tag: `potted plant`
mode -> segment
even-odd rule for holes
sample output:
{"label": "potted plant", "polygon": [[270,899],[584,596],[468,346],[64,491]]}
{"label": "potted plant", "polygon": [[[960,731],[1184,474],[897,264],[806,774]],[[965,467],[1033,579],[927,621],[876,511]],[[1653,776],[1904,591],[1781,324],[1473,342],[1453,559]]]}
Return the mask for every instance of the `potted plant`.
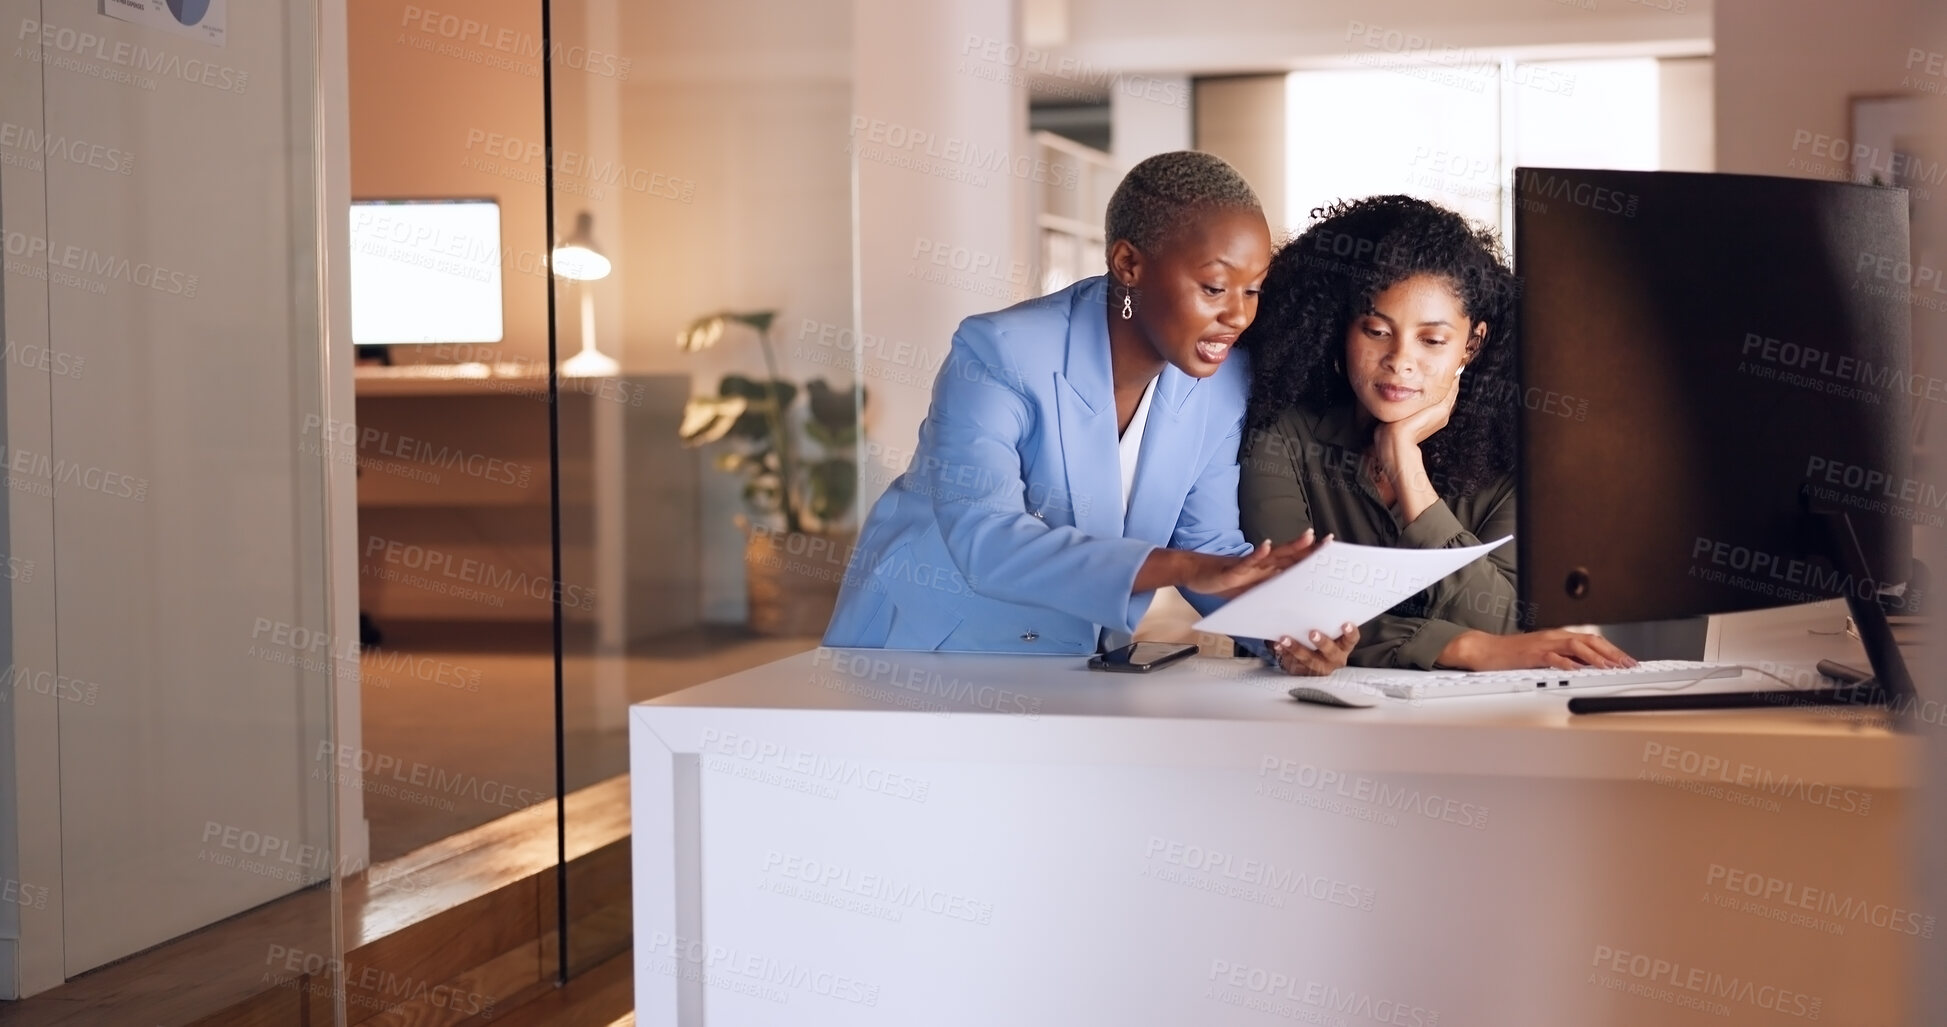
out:
{"label": "potted plant", "polygon": [[[781,377],[769,332],[776,312],[718,313],[695,319],[678,336],[678,348],[690,353],[714,347],[734,325],[753,329],[763,357],[767,379],[727,373],[713,396],[693,397],[687,404],[680,432],[685,445],[729,444],[715,459],[717,469],[744,477],[743,497],[752,516],[738,518],[747,535],[745,558],[751,630],[766,635],[821,635],[831,616],[850,552],[851,533],[844,525],[856,499],[857,469],[852,453],[858,436],[857,404],[850,389],[837,389],[820,377],[801,386]],[[801,391],[808,397],[802,408],[795,403]]]}

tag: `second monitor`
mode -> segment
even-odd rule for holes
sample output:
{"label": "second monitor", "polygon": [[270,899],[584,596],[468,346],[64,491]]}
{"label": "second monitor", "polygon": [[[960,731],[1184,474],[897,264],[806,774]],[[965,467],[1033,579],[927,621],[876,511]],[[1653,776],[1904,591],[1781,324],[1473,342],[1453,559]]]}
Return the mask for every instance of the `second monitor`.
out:
{"label": "second monitor", "polygon": [[[1911,527],[1947,510],[1947,491],[1915,478],[1911,469],[1914,386],[1909,336],[1908,196],[1900,189],[1759,176],[1525,168],[1516,170],[1515,258],[1521,280],[1520,369],[1524,393],[1574,397],[1573,404],[1526,404],[1521,416],[1519,559],[1522,595],[1535,626],[1663,620],[1846,597],[1859,615],[1913,610]],[[1864,639],[1878,669],[1888,637]]]}
{"label": "second monitor", "polygon": [[[1904,190],[1757,176],[1523,168],[1517,171],[1516,265],[1523,284],[1520,361],[1524,389],[1576,397],[1576,417],[1545,404],[1523,411],[1520,556],[1526,598],[1541,625],[1664,619],[1899,591],[1909,578],[1910,526],[1947,503],[1910,473],[1912,383],[1907,289],[1897,282],[1897,264],[1908,259],[1907,197]],[[1847,514],[1872,578],[1863,580],[1825,563],[1824,510]]]}

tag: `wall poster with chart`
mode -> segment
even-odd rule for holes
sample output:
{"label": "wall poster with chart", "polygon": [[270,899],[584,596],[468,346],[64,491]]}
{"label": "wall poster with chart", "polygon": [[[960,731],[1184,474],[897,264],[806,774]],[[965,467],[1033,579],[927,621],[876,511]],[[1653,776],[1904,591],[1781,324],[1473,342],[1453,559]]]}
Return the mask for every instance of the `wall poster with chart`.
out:
{"label": "wall poster with chart", "polygon": [[100,0],[100,13],[106,16],[194,38],[211,45],[225,47],[227,15],[227,0]]}

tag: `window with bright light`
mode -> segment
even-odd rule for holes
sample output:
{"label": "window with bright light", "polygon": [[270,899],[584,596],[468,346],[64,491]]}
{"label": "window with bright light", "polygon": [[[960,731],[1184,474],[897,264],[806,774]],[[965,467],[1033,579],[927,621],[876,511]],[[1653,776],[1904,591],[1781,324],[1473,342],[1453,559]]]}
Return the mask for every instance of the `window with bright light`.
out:
{"label": "window with bright light", "polygon": [[1486,76],[1417,75],[1404,68],[1395,70],[1336,70],[1292,73],[1286,81],[1286,206],[1293,233],[1311,221],[1311,210],[1339,200],[1399,192],[1432,200],[1491,223],[1498,219],[1500,170],[1498,81]]}
{"label": "window with bright light", "polygon": [[1398,192],[1437,202],[1500,230],[1509,226],[1510,183],[1515,166],[1537,166],[1655,170],[1659,165],[1659,74],[1655,58],[1538,62],[1483,60],[1461,65],[1431,63],[1372,68],[1294,72],[1288,76],[1286,99],[1286,228],[1295,233],[1310,222],[1312,210],[1339,200]]}
{"label": "window with bright light", "polygon": [[1656,170],[1659,166],[1659,78],[1656,60],[1650,59],[1549,62],[1546,66],[1572,91],[1556,92],[1534,88],[1509,89],[1511,116],[1507,142],[1512,166]]}

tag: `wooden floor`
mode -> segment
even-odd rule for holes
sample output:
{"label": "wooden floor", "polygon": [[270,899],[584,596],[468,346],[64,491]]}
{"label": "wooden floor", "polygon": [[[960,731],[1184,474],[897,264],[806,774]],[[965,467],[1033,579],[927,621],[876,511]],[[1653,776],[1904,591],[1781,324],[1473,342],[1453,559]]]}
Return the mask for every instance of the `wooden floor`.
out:
{"label": "wooden floor", "polygon": [[[341,896],[347,957],[333,964],[328,918],[332,893],[321,884],[77,978],[57,989],[16,1002],[0,1003],[0,1025],[187,1027],[193,1024],[242,1023],[328,1025],[331,972],[343,970],[352,1022],[425,1024],[431,1021],[395,1015],[410,997],[444,986],[454,996],[453,1011],[487,1005],[493,1023],[609,1023],[630,1008],[626,960],[615,960],[627,947],[626,855],[629,820],[627,779],[619,777],[571,794],[566,802],[571,910],[570,950],[601,950],[571,961],[588,968],[565,989],[555,989],[555,808],[553,802],[531,807],[346,879]],[[572,1018],[518,1019],[514,1014],[529,1004]],[[276,1011],[211,1019],[211,1014],[242,1005]],[[437,918],[450,924],[433,939],[410,931]],[[520,1002],[483,1002],[498,996],[521,998]],[[441,1017],[441,1025],[473,1021]]]}

